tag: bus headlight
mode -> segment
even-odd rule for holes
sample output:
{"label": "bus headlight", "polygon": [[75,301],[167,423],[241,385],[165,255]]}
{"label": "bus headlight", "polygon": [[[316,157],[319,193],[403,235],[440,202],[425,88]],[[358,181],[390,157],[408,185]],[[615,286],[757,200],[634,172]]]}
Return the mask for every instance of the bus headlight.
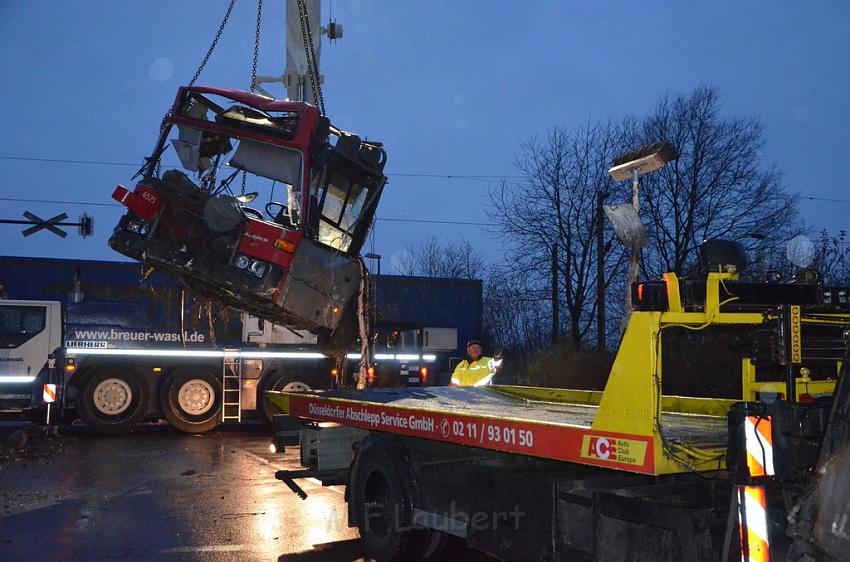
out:
{"label": "bus headlight", "polygon": [[256,277],[261,278],[266,270],[266,264],[259,260],[252,262],[250,270]]}
{"label": "bus headlight", "polygon": [[244,255],[238,255],[235,260],[234,265],[238,268],[243,270],[249,267],[250,263],[250,259]]}
{"label": "bus headlight", "polygon": [[269,266],[266,262],[243,254],[236,255],[233,265],[237,268],[249,272],[258,278],[262,278],[267,271]]}

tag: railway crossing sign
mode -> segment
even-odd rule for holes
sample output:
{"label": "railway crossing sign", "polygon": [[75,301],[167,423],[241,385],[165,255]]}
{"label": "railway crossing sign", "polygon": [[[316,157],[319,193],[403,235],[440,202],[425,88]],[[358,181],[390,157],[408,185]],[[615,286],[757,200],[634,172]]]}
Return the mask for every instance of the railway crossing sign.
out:
{"label": "railway crossing sign", "polygon": [[27,237],[42,230],[46,230],[62,238],[67,237],[67,232],[60,228],[60,226],[77,226],[79,235],[84,238],[93,235],[93,221],[92,217],[86,214],[81,215],[78,222],[64,222],[69,216],[64,212],[49,219],[44,219],[26,210],[23,214],[26,220],[0,219],[0,224],[12,224],[33,225],[23,230],[22,235]]}
{"label": "railway crossing sign", "polygon": [[23,231],[23,236],[27,237],[43,229],[45,229],[53,233],[62,238],[66,237],[67,233],[55,225],[68,218],[67,213],[62,213],[46,220],[42,219],[36,215],[26,210],[23,215],[32,221],[35,225]]}

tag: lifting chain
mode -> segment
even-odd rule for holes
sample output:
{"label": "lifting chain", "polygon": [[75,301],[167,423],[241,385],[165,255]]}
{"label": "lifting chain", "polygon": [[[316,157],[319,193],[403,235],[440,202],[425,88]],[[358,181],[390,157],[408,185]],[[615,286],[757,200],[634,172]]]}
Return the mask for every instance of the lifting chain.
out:
{"label": "lifting chain", "polygon": [[326,114],[319,76],[318,68],[316,63],[312,32],[310,28],[309,17],[308,11],[306,7],[305,0],[298,0],[299,17],[300,21],[307,65],[311,83],[313,97],[322,115]]}
{"label": "lifting chain", "polygon": [[230,19],[230,14],[233,10],[233,8],[236,4],[236,0],[230,0],[230,4],[227,8],[227,12],[224,14],[224,18],[221,22],[211,44],[209,49],[201,62],[201,67],[200,65],[189,83],[190,86],[194,86],[196,81],[203,71],[212,54],[220,38],[228,19]]}
{"label": "lifting chain", "polygon": [[260,37],[262,16],[263,0],[258,0],[258,7],[256,23],[255,37],[253,55],[252,71],[250,91],[254,93],[257,83],[257,69]]}
{"label": "lifting chain", "polygon": [[[237,0],[231,0],[221,23],[210,46],[203,59],[188,85],[191,86],[195,84],[216,47],[219,40],[228,21]],[[160,136],[165,128],[172,113],[170,108],[161,121],[160,130]],[[160,175],[160,163],[158,160],[155,169],[156,176]],[[256,70],[256,48],[255,46],[254,65],[254,70]],[[259,21],[258,23],[258,33],[259,31]]]}
{"label": "lifting chain", "polygon": [[[258,0],[258,6],[256,22],[254,47],[253,51],[252,70],[250,89],[251,93],[255,92],[257,84],[257,69],[262,18],[263,0]],[[244,196],[246,192],[247,172],[243,170],[241,181],[241,192],[240,194]]]}
{"label": "lifting chain", "polygon": [[190,82],[189,86],[194,85],[207,63],[219,40],[231,14],[236,1],[237,0],[231,0],[225,15],[215,36],[208,50],[201,63]]}

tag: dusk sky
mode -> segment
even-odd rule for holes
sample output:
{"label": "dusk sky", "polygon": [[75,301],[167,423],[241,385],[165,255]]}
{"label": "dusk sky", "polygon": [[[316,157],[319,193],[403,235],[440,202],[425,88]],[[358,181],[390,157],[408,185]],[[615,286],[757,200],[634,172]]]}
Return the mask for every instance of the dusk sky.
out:
{"label": "dusk sky", "polygon": [[[764,127],[764,163],[782,170],[786,189],[801,196],[800,209],[812,231],[846,229],[850,200],[846,164],[850,147],[850,2],[677,2],[333,1],[322,1],[322,24],[331,16],[344,26],[345,36],[334,45],[323,43],[321,60],[327,113],[336,125],[387,145],[389,182],[378,211],[373,250],[384,256],[383,273],[391,273],[393,261],[407,244],[432,236],[470,241],[491,262],[501,257],[504,243],[482,226],[411,221],[488,222],[488,187],[517,180],[514,159],[520,143],[555,126],[573,128],[593,120],[646,115],[663,94],[687,94],[700,84],[716,85],[722,97],[724,116],[756,116]],[[126,184],[155,142],[160,122],[179,86],[188,82],[208,47],[227,6],[226,0],[93,2],[0,0],[0,124],[0,219],[19,219],[26,209],[46,218],[64,211],[74,220],[83,212],[94,216],[96,236],[83,240],[74,231],[64,240],[45,232],[24,239],[19,226],[1,225],[0,255],[120,260],[105,243],[124,207],[110,205],[115,184]],[[257,1],[238,0],[231,21],[198,84],[248,89]],[[265,0],[259,73],[280,74],[285,66],[283,0]]]}

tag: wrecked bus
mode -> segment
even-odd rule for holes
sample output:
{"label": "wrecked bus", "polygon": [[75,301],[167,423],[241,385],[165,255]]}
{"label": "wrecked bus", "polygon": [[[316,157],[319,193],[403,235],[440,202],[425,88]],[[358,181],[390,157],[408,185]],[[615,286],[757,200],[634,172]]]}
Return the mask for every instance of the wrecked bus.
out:
{"label": "wrecked bus", "polygon": [[[165,119],[155,149],[137,175],[140,179],[133,190],[119,185],[112,196],[128,208],[108,242],[113,249],[149,267],[169,273],[197,293],[275,323],[312,332],[325,342],[353,342],[357,327],[357,297],[366,272],[358,253],[369,232],[386,178],[382,172],[387,158],[382,145],[337,129],[313,106],[303,102],[281,101],[238,90],[196,86],[180,88],[173,107]],[[166,155],[177,156],[179,166],[168,166]],[[261,209],[251,205],[258,200],[268,201]]]}

